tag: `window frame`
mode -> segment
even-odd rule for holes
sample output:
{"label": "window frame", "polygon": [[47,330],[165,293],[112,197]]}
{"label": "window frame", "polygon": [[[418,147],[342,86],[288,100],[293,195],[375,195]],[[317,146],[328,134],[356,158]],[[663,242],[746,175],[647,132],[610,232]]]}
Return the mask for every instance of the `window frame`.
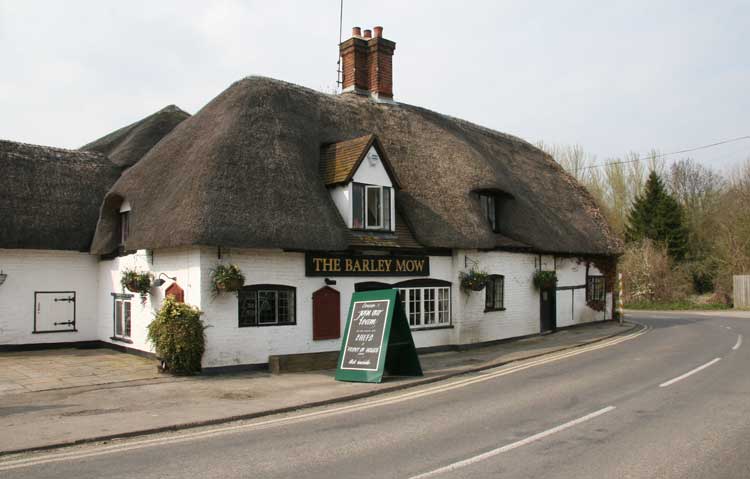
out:
{"label": "window frame", "polygon": [[[124,294],[112,293],[113,301],[113,332],[110,339],[123,342],[132,343],[132,323],[133,315],[132,300],[135,295],[129,294]],[[128,321],[125,323],[125,304],[128,304]],[[124,334],[126,330],[125,325],[127,324],[129,328],[128,334]],[[118,321],[121,328],[119,335],[118,333]],[[120,314],[119,322],[118,320],[118,311]]]}
{"label": "window frame", "polygon": [[[391,211],[395,198],[393,192],[393,188],[385,185],[377,185],[353,182],[352,187],[351,212],[352,216],[352,229],[372,231],[384,231],[388,232],[393,231],[393,216]],[[380,207],[378,213],[378,217],[379,225],[370,225],[369,220],[369,198],[368,191],[378,189],[378,199]],[[360,207],[358,212],[356,207],[355,197],[358,191],[361,192]],[[385,205],[385,199],[387,195],[388,205]],[[359,219],[358,214],[363,215]],[[358,219],[361,225],[357,225]]]}
{"label": "window frame", "polygon": [[[587,275],[586,280],[586,301],[606,301],[606,278],[602,275]],[[599,286],[596,286],[592,283],[601,281],[600,290],[601,298],[594,298],[593,295],[599,288]]]}
{"label": "window frame", "polygon": [[130,223],[130,210],[126,211],[119,211],[119,239],[118,246],[124,247],[129,237]]}
{"label": "window frame", "polygon": [[[407,280],[391,286],[398,291],[398,298],[404,307],[405,315],[411,330],[424,330],[446,328],[452,327],[452,286],[450,282],[439,280]],[[442,316],[447,314],[447,320],[440,321]],[[412,305],[418,305],[418,309],[413,310]],[[426,304],[427,299],[431,304]],[[429,317],[431,321],[427,322]]]}
{"label": "window frame", "polygon": [[[276,284],[258,284],[243,286],[238,292],[238,328],[255,327],[284,326],[293,326],[297,325],[297,288],[293,286]],[[260,322],[259,297],[261,293],[273,293],[274,297],[274,322]],[[248,319],[243,321],[243,311],[244,301],[251,299],[243,297],[249,294],[253,294],[255,302],[255,315],[254,319]],[[292,319],[292,321],[279,322],[279,315],[281,300],[281,292],[293,295],[291,301],[287,296],[287,302],[288,314]]]}
{"label": "window frame", "polygon": [[[485,288],[485,308],[484,312],[501,311],[505,311],[505,300],[504,275],[493,274],[488,276],[487,282]],[[499,279],[501,283],[501,304],[498,306],[495,301],[496,297],[495,293],[496,289],[496,283]],[[490,304],[490,290],[492,290],[492,300]],[[490,288],[490,283],[493,286]]]}
{"label": "window frame", "polygon": [[483,192],[478,193],[482,213],[485,218],[490,224],[492,231],[496,233],[499,232],[498,203],[499,205],[498,196],[497,194]]}

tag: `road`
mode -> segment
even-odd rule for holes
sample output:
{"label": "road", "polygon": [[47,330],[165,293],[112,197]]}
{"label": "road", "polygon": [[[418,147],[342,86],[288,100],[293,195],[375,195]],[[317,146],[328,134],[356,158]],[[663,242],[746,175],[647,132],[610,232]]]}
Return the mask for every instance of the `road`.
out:
{"label": "road", "polygon": [[712,478],[750,478],[750,345],[742,345],[742,337],[750,341],[750,319],[713,315],[662,313],[630,316],[648,326],[648,330],[610,342],[461,377],[449,381],[358,402],[210,428],[42,453],[21,457],[0,459],[0,475],[4,478],[215,478],[357,477],[440,478]]}

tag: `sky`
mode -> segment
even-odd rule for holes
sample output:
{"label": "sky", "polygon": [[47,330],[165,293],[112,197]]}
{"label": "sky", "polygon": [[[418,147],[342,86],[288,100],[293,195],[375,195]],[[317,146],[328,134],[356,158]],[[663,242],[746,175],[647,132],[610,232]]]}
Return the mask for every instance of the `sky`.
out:
{"label": "sky", "polygon": [[[565,145],[577,144],[602,163],[634,152],[644,155],[653,149],[665,153],[750,135],[750,57],[747,50],[750,15],[749,1],[492,1],[344,0],[343,39],[350,37],[352,27],[384,26],[384,37],[396,42],[394,61],[394,99],[461,118],[535,142]],[[192,114],[237,80],[249,75],[265,75],[326,92],[336,91],[340,0],[112,1],[0,0],[0,139],[70,148],[78,147],[173,103]],[[750,157],[750,139],[684,155],[718,170],[730,169]]]}

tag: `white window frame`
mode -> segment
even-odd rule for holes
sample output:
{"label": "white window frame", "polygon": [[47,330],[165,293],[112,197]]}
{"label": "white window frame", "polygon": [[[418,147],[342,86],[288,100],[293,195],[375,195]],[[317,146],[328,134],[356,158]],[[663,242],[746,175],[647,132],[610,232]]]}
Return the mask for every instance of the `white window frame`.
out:
{"label": "white window frame", "polygon": [[[132,295],[114,295],[113,320],[113,338],[120,339],[130,340],[132,335],[132,314],[133,310],[132,305]],[[124,311],[126,311],[125,304],[127,304],[128,317],[130,324],[130,334],[126,334],[125,321],[126,316]],[[118,334],[118,325],[120,329],[120,334]]]}
{"label": "white window frame", "polygon": [[[375,185],[365,185],[364,193],[364,203],[365,229],[381,230],[384,228],[383,223],[383,211],[384,207],[383,200],[383,186]],[[379,203],[380,207],[378,213],[378,225],[371,225],[369,222],[369,197],[370,199],[369,190],[378,190]]]}
{"label": "white window frame", "polygon": [[[423,287],[412,287],[398,288],[399,293],[399,297],[402,302],[407,319],[412,329],[425,329],[437,327],[451,326],[451,286],[425,286]],[[418,302],[418,311],[411,306]],[[445,308],[441,308],[441,298],[444,302],[442,305]],[[431,292],[426,293],[427,289]]]}

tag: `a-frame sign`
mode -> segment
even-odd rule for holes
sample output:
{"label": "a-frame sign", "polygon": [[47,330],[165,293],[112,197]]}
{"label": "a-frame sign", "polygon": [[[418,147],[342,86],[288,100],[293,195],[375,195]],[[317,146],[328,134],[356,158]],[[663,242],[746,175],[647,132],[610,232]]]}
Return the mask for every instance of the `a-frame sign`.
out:
{"label": "a-frame sign", "polygon": [[344,337],[337,366],[336,379],[342,381],[369,382],[381,383],[384,373],[397,376],[422,376],[421,368],[407,319],[398,296],[398,290],[388,289],[354,293],[351,300]]}

